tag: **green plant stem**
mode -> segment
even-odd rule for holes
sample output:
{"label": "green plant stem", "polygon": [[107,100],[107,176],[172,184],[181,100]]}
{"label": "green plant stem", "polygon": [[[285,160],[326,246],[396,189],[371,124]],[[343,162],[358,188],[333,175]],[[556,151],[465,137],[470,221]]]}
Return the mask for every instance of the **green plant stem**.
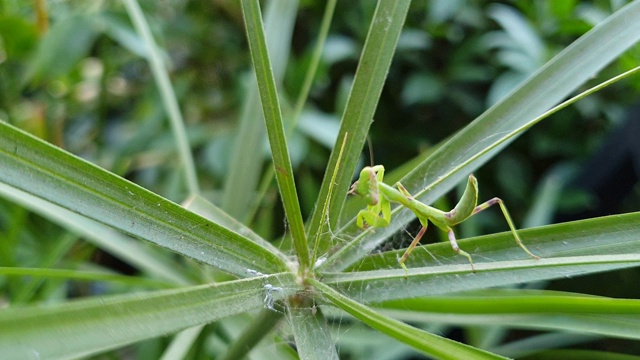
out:
{"label": "green plant stem", "polygon": [[[239,122],[229,160],[230,166],[224,180],[224,191],[219,206],[230,215],[248,225],[253,210],[249,210],[256,197],[256,190],[264,167],[263,144],[266,133],[256,79],[251,75],[249,80],[245,87],[243,102],[239,115]],[[277,84],[282,84],[291,48],[292,34],[298,7],[298,0],[275,0],[267,2],[264,17],[266,34],[270,61]]]}
{"label": "green plant stem", "polygon": [[[335,146],[331,154],[318,197],[317,203],[308,225],[309,233],[320,230],[324,215],[322,203],[329,202],[328,218],[333,222],[331,227],[335,228],[346,198],[346,194],[372,121],[390,66],[405,19],[411,2],[407,0],[378,2],[365,43],[344,113],[338,139],[343,138],[345,133],[349,132],[349,138],[345,147],[343,162],[340,166],[343,170],[338,173],[330,199],[329,194],[332,175],[338,165],[339,148]],[[330,235],[328,231],[321,239],[318,251],[322,253],[328,250],[331,241],[321,241]]]}
{"label": "green plant stem", "polygon": [[249,45],[257,80],[273,161],[276,172],[276,176],[287,219],[291,232],[296,253],[298,257],[301,273],[309,267],[310,259],[308,245],[293,175],[284,129],[277,91],[267,49],[260,8],[258,0],[243,0],[241,4],[244,17]]}
{"label": "green plant stem", "polygon": [[[290,120],[285,125],[285,130],[287,135],[291,134],[299,120],[301,113],[306,102],[318,68],[328,33],[335,8],[336,0],[329,0],[326,6],[317,40],[305,78]],[[275,174],[273,167],[269,167],[265,173],[260,183],[259,189],[255,198],[251,206],[251,210],[245,219],[245,223],[249,223],[255,215],[272,181]]]}
{"label": "green plant stem", "polygon": [[167,70],[163,63],[161,55],[156,43],[151,33],[149,26],[139,5],[137,0],[123,0],[125,6],[137,31],[143,39],[147,47],[147,56],[155,81],[157,85],[174,134],[182,163],[189,192],[192,194],[199,194],[200,190],[198,185],[196,171],[194,162],[186,132],[182,115],[179,108],[178,102],[169,78]]}

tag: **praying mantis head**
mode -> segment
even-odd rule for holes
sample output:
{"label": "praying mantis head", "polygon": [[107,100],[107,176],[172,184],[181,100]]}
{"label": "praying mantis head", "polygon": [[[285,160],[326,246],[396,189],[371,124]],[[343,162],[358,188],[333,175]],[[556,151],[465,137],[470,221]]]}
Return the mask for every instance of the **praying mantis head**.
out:
{"label": "praying mantis head", "polygon": [[368,166],[363,168],[357,181],[353,183],[348,193],[349,194],[361,196],[369,206],[374,206],[378,204],[380,197],[378,187],[378,182],[381,182],[384,174],[384,168],[381,164],[373,167]]}

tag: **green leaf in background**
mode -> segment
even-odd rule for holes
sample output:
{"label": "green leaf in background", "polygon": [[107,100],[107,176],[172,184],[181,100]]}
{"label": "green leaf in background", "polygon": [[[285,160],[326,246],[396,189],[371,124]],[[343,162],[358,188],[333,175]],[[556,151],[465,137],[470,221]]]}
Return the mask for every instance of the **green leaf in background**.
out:
{"label": "green leaf in background", "polygon": [[407,321],[420,321],[462,325],[475,325],[496,324],[523,329],[573,331],[585,334],[594,334],[640,340],[640,335],[635,329],[640,326],[639,299],[618,299],[590,296],[581,294],[547,291],[500,289],[492,289],[442,296],[388,301],[375,305],[377,309],[390,316]]}
{"label": "green leaf in background", "polygon": [[162,98],[162,103],[164,106],[172,127],[172,132],[176,139],[177,149],[180,155],[181,160],[187,186],[191,194],[199,194],[199,187],[193,157],[191,153],[191,149],[187,137],[183,117],[177,99],[170,81],[166,66],[163,61],[159,50],[151,33],[151,31],[137,0],[124,0],[124,4],[128,11],[136,29],[143,39],[147,49],[146,54],[155,80]]}
{"label": "green leaf in background", "polygon": [[44,78],[51,79],[66,73],[83,58],[87,55],[94,40],[98,33],[93,16],[81,15],[77,15],[64,18],[55,23],[45,37],[39,44],[37,52],[25,74],[23,81],[25,83],[42,81]]}

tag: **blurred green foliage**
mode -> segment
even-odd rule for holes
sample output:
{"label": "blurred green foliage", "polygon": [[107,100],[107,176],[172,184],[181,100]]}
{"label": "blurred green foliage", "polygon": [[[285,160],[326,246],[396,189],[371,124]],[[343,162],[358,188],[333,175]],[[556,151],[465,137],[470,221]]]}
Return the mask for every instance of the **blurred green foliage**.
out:
{"label": "blurred green foliage", "polygon": [[[46,2],[42,5],[51,22],[49,28],[39,30],[33,2],[3,1],[1,19],[0,114],[6,120],[165,195],[178,199],[182,189],[173,167],[175,158],[154,83],[144,60],[144,46],[132,28],[121,5],[116,2]],[[508,1],[501,4],[482,1],[418,1],[413,4],[375,120],[371,136],[376,162],[396,166],[446,137],[463,126],[541,66],[557,52],[625,2],[540,1]],[[224,178],[230,138],[240,111],[250,66],[238,5],[232,1],[185,1],[141,2],[167,59],[195,149],[202,179],[209,189],[219,188]],[[602,92],[536,129],[487,169],[488,175],[509,167],[522,188],[533,188],[537,179],[556,162],[582,160],[596,148],[604,134],[620,120],[625,107],[634,99],[637,78]],[[308,134],[321,132],[327,122],[339,117],[375,3],[371,1],[339,3],[305,118],[310,119],[293,155],[304,171],[317,175],[326,160],[326,144]],[[282,95],[291,102],[299,90],[324,5],[310,1],[301,3]],[[594,83],[635,65],[637,50],[624,57]],[[512,190],[519,202],[527,198]],[[522,158],[537,159],[523,164]],[[304,181],[317,182],[311,175]]]}
{"label": "blurred green foliage", "polygon": [[[157,92],[146,63],[144,45],[131,26],[122,6],[116,2],[44,2],[51,26],[39,30],[33,2],[4,1],[0,23],[2,62],[0,68],[0,112],[2,118],[166,196],[179,199],[184,190],[175,172],[176,158]],[[392,168],[451,135],[516,86],[561,49],[625,2],[525,1],[494,2],[489,1],[416,1],[412,6],[377,113],[371,135],[375,162]],[[221,188],[227,170],[230,141],[240,112],[250,67],[238,3],[221,1],[210,2],[141,2],[166,57],[197,157],[202,182],[207,189]],[[515,185],[504,184],[507,198],[526,203],[526,194],[515,188],[531,188],[550,167],[561,161],[580,161],[596,148],[603,134],[622,119],[624,108],[632,102],[639,80],[633,79],[580,102],[577,106],[536,128],[486,168],[486,175],[508,172]],[[339,118],[375,3],[370,1],[339,3],[319,71],[291,155],[301,168],[303,188],[315,189],[324,164],[329,141],[322,141],[322,134]],[[292,41],[293,47],[281,95],[285,102],[295,99],[304,75],[324,4],[309,1],[301,3]],[[598,82],[635,65],[636,49],[592,82]]]}

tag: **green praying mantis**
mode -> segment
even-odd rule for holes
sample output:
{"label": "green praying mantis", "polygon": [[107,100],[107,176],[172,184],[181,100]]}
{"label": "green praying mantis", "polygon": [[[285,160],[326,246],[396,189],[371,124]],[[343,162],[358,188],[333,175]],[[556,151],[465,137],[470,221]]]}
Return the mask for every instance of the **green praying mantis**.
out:
{"label": "green praying mantis", "polygon": [[475,274],[475,269],[471,255],[459,248],[455,235],[451,227],[488,208],[497,203],[500,207],[517,243],[524,251],[535,259],[540,259],[527,249],[518,235],[506,207],[500,198],[495,197],[477,206],[478,190],[477,180],[473,175],[469,176],[466,188],[459,202],[451,211],[445,212],[424,204],[416,200],[399,182],[395,184],[395,188],[383,183],[384,168],[381,164],[373,167],[366,166],[361,172],[359,178],[352,186],[348,193],[364,198],[367,208],[359,212],[356,219],[357,227],[364,228],[370,226],[376,228],[389,226],[391,219],[390,202],[398,203],[414,212],[422,225],[421,229],[399,260],[399,263],[405,272],[405,278],[408,274],[408,269],[404,263],[418,243],[426,231],[429,221],[448,234],[448,238],[455,253],[466,257],[470,262],[472,270]]}

